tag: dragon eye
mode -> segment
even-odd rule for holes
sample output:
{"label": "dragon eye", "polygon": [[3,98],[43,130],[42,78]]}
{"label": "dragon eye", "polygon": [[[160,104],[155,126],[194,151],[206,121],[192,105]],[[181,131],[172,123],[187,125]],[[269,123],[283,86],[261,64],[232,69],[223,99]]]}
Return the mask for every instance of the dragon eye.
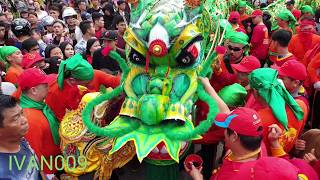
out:
{"label": "dragon eye", "polygon": [[132,48],[129,55],[129,59],[132,63],[137,64],[144,65],[145,63],[145,57],[133,49]]}
{"label": "dragon eye", "polygon": [[190,57],[186,57],[182,59],[182,63],[186,64],[190,63],[191,59]]}
{"label": "dragon eye", "polygon": [[196,62],[199,56],[200,48],[200,42],[196,42],[191,44],[190,45],[183,49],[179,56],[178,56],[176,60],[178,65],[178,66],[182,67],[186,67],[191,66]]}
{"label": "dragon eye", "polygon": [[133,60],[137,62],[141,61],[141,60],[138,55],[134,53],[133,56]]}

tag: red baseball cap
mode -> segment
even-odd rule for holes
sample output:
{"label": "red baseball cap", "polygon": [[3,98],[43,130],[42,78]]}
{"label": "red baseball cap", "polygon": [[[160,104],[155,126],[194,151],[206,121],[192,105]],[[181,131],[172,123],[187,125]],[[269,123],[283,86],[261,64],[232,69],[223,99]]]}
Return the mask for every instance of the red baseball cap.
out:
{"label": "red baseball cap", "polygon": [[262,135],[262,126],[261,119],[256,111],[252,109],[243,107],[239,107],[231,112],[231,114],[218,114],[215,119],[215,124],[220,127],[224,128],[228,128],[242,135],[251,136],[257,137]]}
{"label": "red baseball cap", "polygon": [[261,66],[260,61],[254,56],[245,56],[241,61],[239,64],[234,64],[230,65],[237,71],[240,72],[249,73],[256,69],[260,68]]}
{"label": "red baseball cap", "polygon": [[263,11],[259,9],[255,10],[254,10],[251,15],[251,17],[262,16],[263,16]]}
{"label": "red baseball cap", "polygon": [[26,69],[33,67],[33,65],[37,62],[44,60],[44,59],[40,54],[36,53],[28,53],[23,55],[22,66],[25,70]]}
{"label": "red baseball cap", "polygon": [[246,180],[259,180],[263,179],[282,180],[296,180],[298,179],[299,169],[292,164],[288,161],[282,158],[274,157],[263,157],[255,161],[247,163],[245,163],[240,167],[239,172],[235,178],[237,179]]}
{"label": "red baseball cap", "polygon": [[300,20],[301,14],[302,14],[300,10],[296,9],[295,8],[292,12],[292,13],[298,22],[299,18]]}
{"label": "red baseball cap", "polygon": [[229,21],[240,21],[240,14],[236,11],[232,11],[234,12],[231,12],[229,17],[228,20]]}
{"label": "red baseball cap", "polygon": [[24,72],[19,76],[18,81],[18,86],[23,90],[37,86],[41,84],[50,84],[48,83],[52,82],[53,78],[51,78],[44,73],[44,72],[37,68],[31,68],[24,70]]}
{"label": "red baseball cap", "polygon": [[306,68],[303,64],[298,61],[294,60],[290,60],[286,62],[282,65],[282,66],[278,68],[278,74],[281,76],[283,76],[291,78],[295,80],[299,80],[303,81],[306,80],[307,76],[307,72]]}

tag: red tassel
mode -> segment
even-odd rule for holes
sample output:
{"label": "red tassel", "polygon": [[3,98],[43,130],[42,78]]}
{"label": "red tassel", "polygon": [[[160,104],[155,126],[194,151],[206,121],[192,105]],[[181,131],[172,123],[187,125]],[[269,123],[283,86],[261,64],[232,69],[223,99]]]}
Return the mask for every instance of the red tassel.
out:
{"label": "red tassel", "polygon": [[150,59],[150,55],[149,51],[147,51],[146,58],[146,63],[145,70],[146,68],[146,73],[148,73],[149,65]]}

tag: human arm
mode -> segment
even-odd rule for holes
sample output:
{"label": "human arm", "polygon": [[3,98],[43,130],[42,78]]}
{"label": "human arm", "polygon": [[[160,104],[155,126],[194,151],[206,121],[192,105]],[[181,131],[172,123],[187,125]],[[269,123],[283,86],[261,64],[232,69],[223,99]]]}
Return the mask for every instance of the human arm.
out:
{"label": "human arm", "polygon": [[208,78],[199,77],[199,78],[201,81],[204,87],[204,88],[209,95],[216,101],[218,105],[219,113],[224,113],[229,114],[230,112],[230,110],[223,100],[219,97],[217,93],[211,85]]}

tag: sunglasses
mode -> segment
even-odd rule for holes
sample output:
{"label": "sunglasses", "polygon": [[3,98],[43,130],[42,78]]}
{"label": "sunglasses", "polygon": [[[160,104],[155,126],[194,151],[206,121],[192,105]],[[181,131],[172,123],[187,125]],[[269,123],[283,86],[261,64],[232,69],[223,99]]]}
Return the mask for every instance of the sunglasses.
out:
{"label": "sunglasses", "polygon": [[243,48],[235,47],[234,47],[230,45],[228,45],[228,49],[231,51],[237,52],[243,50]]}

